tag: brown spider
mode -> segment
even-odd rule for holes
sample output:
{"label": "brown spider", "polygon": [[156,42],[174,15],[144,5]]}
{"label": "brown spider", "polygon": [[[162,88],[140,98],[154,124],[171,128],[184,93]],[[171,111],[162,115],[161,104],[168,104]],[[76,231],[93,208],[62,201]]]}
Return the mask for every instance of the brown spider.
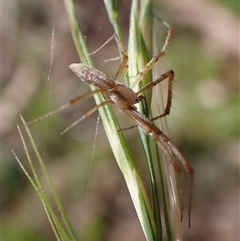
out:
{"label": "brown spider", "polygon": [[[55,110],[50,112],[43,116],[36,119],[28,124],[32,123],[49,116],[78,102],[97,93],[101,93],[105,100],[93,108],[67,128],[60,134],[62,134],[79,123],[81,121],[89,116],[99,108],[107,104],[115,104],[130,117],[135,121],[138,126],[156,142],[173,166],[176,172],[181,176],[182,171],[181,166],[190,177],[189,200],[188,212],[189,228],[190,226],[190,220],[193,185],[193,174],[194,172],[192,168],[181,153],[170,140],[153,122],[154,119],[160,118],[169,114],[172,100],[172,84],[174,77],[174,72],[170,70],[159,76],[147,84],[137,92],[134,92],[132,88],[136,86],[152,68],[158,60],[158,59],[164,55],[168,46],[173,33],[173,29],[167,22],[163,21],[163,23],[168,29],[168,33],[162,50],[147,63],[144,68],[140,71],[132,85],[129,87],[122,83],[128,68],[127,61],[128,63],[128,57],[126,52],[116,34],[115,34],[100,47],[102,47],[112,39],[115,40],[122,55],[121,63],[114,79],[96,69],[93,68],[88,65],[80,63],[74,63],[69,66],[72,71],[85,83],[99,87],[94,91],[81,96],[79,96],[71,100],[66,104]],[[168,78],[168,89],[167,102],[164,113],[150,120],[144,114],[140,113],[134,105],[143,99],[142,93],[158,84]],[[183,215],[183,204],[181,209],[181,220]]]}

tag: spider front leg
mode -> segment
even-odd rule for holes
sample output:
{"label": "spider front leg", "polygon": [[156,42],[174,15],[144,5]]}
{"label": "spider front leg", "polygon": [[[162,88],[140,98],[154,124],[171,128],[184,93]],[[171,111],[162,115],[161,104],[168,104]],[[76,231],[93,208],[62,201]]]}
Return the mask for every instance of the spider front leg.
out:
{"label": "spider front leg", "polygon": [[152,121],[165,116],[169,114],[172,102],[172,83],[174,79],[174,72],[171,70],[169,70],[151,82],[150,82],[137,92],[138,95],[142,93],[160,83],[164,80],[168,78],[168,87],[167,102],[164,113],[151,119]]}
{"label": "spider front leg", "polygon": [[107,40],[97,49],[89,54],[90,55],[92,55],[96,53],[104,47],[112,40],[114,40],[116,43],[118,47],[118,49],[121,55],[122,56],[118,58],[109,59],[111,60],[115,60],[121,58],[121,62],[117,72],[114,78],[115,81],[118,82],[123,82],[124,77],[126,74],[128,67],[128,63],[127,65],[128,60],[128,56],[127,53],[120,40],[116,33],[115,33]]}
{"label": "spider front leg", "polygon": [[27,125],[30,125],[39,121],[55,114],[65,109],[70,107],[83,100],[90,97],[91,96],[100,92],[102,91],[99,89],[94,90],[96,91],[90,92],[81,96],[78,96],[70,100],[65,104],[61,106],[56,109],[49,112],[44,115],[37,118],[27,123]]}
{"label": "spider front leg", "polygon": [[[161,118],[169,114],[172,102],[172,83],[174,79],[174,72],[171,70],[169,70],[154,80],[152,81],[147,84],[137,92],[135,93],[139,96],[142,93],[149,89],[153,88],[154,86],[158,84],[164,80],[168,78],[168,89],[167,102],[164,113],[151,119],[151,121],[153,121],[159,118]],[[134,125],[129,127],[121,129],[121,131],[123,131],[137,127],[137,125]]]}
{"label": "spider front leg", "polygon": [[115,102],[113,102],[110,100],[106,100],[95,106],[80,118],[73,123],[60,133],[61,135],[68,131],[68,130],[72,128],[82,121],[83,120],[87,118],[91,115],[101,107],[106,105],[114,103]]}
{"label": "spider front leg", "polygon": [[140,83],[146,74],[148,72],[149,72],[162,56],[164,56],[170,43],[170,41],[173,35],[174,30],[167,22],[163,21],[162,20],[163,25],[165,25],[168,29],[168,31],[166,39],[163,47],[161,51],[149,61],[141,71],[140,71],[135,80],[131,85],[132,90],[138,83]]}
{"label": "spider front leg", "polygon": [[119,82],[122,83],[127,72],[128,68],[128,57],[127,53],[120,40],[116,34],[114,34],[113,37],[116,42],[118,46],[118,48],[122,56],[121,58],[121,62],[117,72],[115,76],[114,80],[119,83]]}

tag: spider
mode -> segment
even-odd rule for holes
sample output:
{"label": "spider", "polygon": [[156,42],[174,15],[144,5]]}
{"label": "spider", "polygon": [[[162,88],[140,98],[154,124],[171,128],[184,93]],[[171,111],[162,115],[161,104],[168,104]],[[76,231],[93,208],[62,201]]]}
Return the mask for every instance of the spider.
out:
{"label": "spider", "polygon": [[[117,72],[114,78],[112,78],[88,65],[80,63],[71,64],[69,67],[83,82],[97,87],[97,89],[92,92],[77,97],[71,100],[57,109],[50,112],[28,123],[30,124],[53,114],[97,93],[101,93],[105,100],[93,108],[67,128],[61,133],[61,135],[89,116],[98,109],[103,106],[109,104],[115,104],[131,118],[132,118],[139,127],[156,142],[171,163],[177,173],[181,176],[182,171],[181,166],[189,176],[190,180],[188,207],[188,224],[190,228],[191,207],[193,187],[193,176],[194,172],[192,168],[178,149],[171,141],[152,121],[163,117],[170,113],[172,98],[172,84],[174,77],[174,71],[169,70],[147,84],[138,91],[134,93],[133,89],[144,77],[148,71],[150,71],[160,58],[165,55],[167,48],[168,47],[173,34],[173,29],[167,22],[163,21],[163,23],[168,29],[168,33],[163,47],[161,51],[149,61],[136,77],[133,83],[130,87],[126,86],[123,82],[125,76],[128,68],[127,61],[128,63],[128,56],[125,50],[116,34],[113,34],[100,48],[107,44],[111,39],[115,40],[121,53],[121,62]],[[135,105],[136,104],[143,100],[142,93],[165,80],[168,79],[168,87],[167,102],[164,113],[152,119],[150,119],[138,111]],[[183,207],[181,207],[181,221],[183,216]]]}

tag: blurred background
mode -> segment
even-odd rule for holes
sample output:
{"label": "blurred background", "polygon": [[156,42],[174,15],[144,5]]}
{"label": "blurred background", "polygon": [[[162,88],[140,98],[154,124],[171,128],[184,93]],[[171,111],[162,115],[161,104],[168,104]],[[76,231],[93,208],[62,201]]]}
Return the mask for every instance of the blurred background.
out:
{"label": "blurred background", "polygon": [[[171,68],[175,73],[173,108],[168,119],[171,139],[190,162],[195,171],[194,190],[192,213],[192,228],[188,229],[186,218],[183,223],[185,240],[209,240],[213,241],[238,240],[239,236],[239,20],[239,1],[207,0],[183,0],[178,2],[173,0],[155,0],[154,14],[169,22],[175,28],[175,34],[166,56],[160,60],[156,71],[160,74]],[[69,64],[79,61],[72,39],[64,7],[62,1],[19,0],[2,2],[1,96],[2,116],[1,134],[2,146],[1,199],[2,241],[21,240],[55,240],[40,201],[34,190],[12,155],[11,150],[15,151],[21,161],[27,165],[26,156],[17,129],[17,124],[21,125],[19,117],[21,113],[27,122],[65,103],[70,99],[89,91],[89,87],[81,82],[68,68]],[[136,214],[123,179],[111,151],[100,120],[97,135],[95,140],[98,113],[94,114],[61,137],[60,132],[95,105],[91,98],[75,106],[30,126],[36,144],[62,200],[72,224],[81,240],[116,240],[145,240]],[[103,2],[91,0],[77,0],[75,4],[80,26],[85,36],[90,52],[95,50],[112,35],[113,30],[109,22]],[[118,55],[114,41],[93,56],[96,68],[114,77],[118,65],[117,61],[107,63],[103,61]],[[140,167],[145,161],[137,130],[129,130],[124,133]],[[124,43],[127,47],[129,13],[131,1],[123,0],[121,7],[121,20],[124,36]],[[160,35],[157,45],[160,49],[166,35],[166,28],[156,21],[155,28]],[[124,128],[132,124],[124,114],[115,110]],[[147,179],[147,171],[142,168],[142,176]],[[53,40],[51,30],[55,31]]]}

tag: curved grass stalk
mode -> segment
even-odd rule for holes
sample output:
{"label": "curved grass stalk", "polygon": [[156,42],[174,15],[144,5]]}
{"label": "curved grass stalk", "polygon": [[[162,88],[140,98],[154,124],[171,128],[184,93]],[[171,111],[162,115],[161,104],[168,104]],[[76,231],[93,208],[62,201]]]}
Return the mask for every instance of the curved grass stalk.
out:
{"label": "curved grass stalk", "polygon": [[[149,173],[151,181],[152,197],[152,204],[154,219],[157,229],[157,240],[163,240],[163,228],[165,228],[165,232],[164,236],[166,236],[168,240],[183,240],[182,231],[180,220],[180,206],[178,200],[178,191],[176,185],[175,174],[166,157],[159,152],[158,147],[155,143],[156,152],[154,156],[150,143],[149,136],[144,133],[140,128],[139,130],[147,161],[148,161]],[[153,55],[153,23],[154,21],[152,1],[150,0],[142,0],[144,1],[133,0],[132,5],[130,21],[128,54],[129,58],[129,67],[128,76],[136,76],[149,61]],[[141,102],[138,106],[138,110],[148,117],[152,116],[150,104],[152,96],[152,92],[148,91],[145,96],[146,102]],[[136,86],[136,90],[139,90],[140,88],[148,83],[153,79],[150,71],[144,78],[141,83],[143,85]],[[159,176],[160,184],[160,192],[162,204],[160,208],[159,193],[159,189],[157,176]],[[160,213],[162,213],[164,225],[162,223]],[[160,99],[159,103],[163,103],[163,99]],[[131,85],[131,77],[128,84]],[[166,125],[162,129],[167,130]],[[174,199],[176,202],[170,201]],[[162,110],[158,113],[163,113]],[[166,119],[163,121],[166,123]]]}
{"label": "curved grass stalk", "polygon": [[23,118],[21,116],[21,120],[24,126],[35,154],[42,170],[43,176],[47,183],[50,188],[52,195],[60,214],[63,225],[58,216],[55,212],[52,205],[49,200],[45,193],[42,182],[42,175],[40,178],[37,172],[35,166],[36,164],[32,162],[26,143],[21,130],[18,125],[18,129],[23,145],[30,167],[32,174],[29,173],[18,158],[16,154],[12,151],[15,158],[37,193],[42,203],[47,216],[49,222],[55,236],[57,240],[61,241],[62,240],[70,241],[71,240],[77,241],[78,240],[77,236],[74,231],[66,214],[59,197],[53,185],[46,169],[43,161],[38,151],[32,136]]}
{"label": "curved grass stalk", "polygon": [[[166,176],[165,167],[162,167],[161,160],[157,159],[157,166],[153,160],[156,157],[152,153],[148,136],[147,136],[140,131],[142,141],[148,162],[153,199],[152,208],[151,206],[133,157],[127,145],[123,133],[118,131],[120,129],[117,119],[109,106],[105,106],[98,109],[111,147],[119,167],[121,170],[127,185],[144,233],[148,241],[157,241],[163,239],[162,223],[161,222],[157,180],[156,174],[160,174],[163,204],[164,221],[167,232],[167,240],[174,240],[176,230],[171,223],[171,211],[167,202],[167,195],[171,195],[164,190],[168,187],[166,180]],[[149,57],[152,51],[152,26],[153,22],[152,7],[152,0],[141,1],[140,13],[139,10],[139,0],[133,0],[130,20],[129,43],[128,47],[129,63],[128,81],[131,82],[131,76],[136,76],[140,69],[149,61]],[[65,229],[60,223],[52,209],[41,185],[31,161],[29,162],[33,172],[33,177],[31,177],[20,163],[20,165],[34,187],[41,199],[48,218],[57,240],[78,240],[68,220],[59,198],[53,186],[34,143],[28,128],[25,126],[30,139],[43,171],[46,179],[50,187],[65,224]],[[93,66],[92,60],[89,56],[87,48],[85,44],[83,36],[79,28],[72,0],[64,0],[66,10],[68,17],[73,39],[81,62]],[[121,32],[119,24],[118,4],[113,0],[104,0],[109,17],[115,31],[121,40]],[[148,115],[149,105],[143,103],[143,105],[139,105],[139,109],[146,115]],[[102,95],[94,95],[96,104],[100,104],[103,100]],[[144,81],[152,81],[152,76],[150,72],[145,76]],[[151,98],[150,90],[145,97],[148,104]],[[23,142],[26,153],[28,153],[24,140]],[[93,91],[96,88],[91,87]]]}
{"label": "curved grass stalk", "polygon": [[[127,185],[138,216],[147,240],[156,241],[156,227],[147,195],[141,178],[139,174],[133,158],[122,133],[118,131],[120,129],[117,119],[109,106],[105,106],[101,108],[100,107],[99,111],[104,127],[107,136],[111,147],[119,167],[121,170]],[[92,62],[88,54],[87,48],[84,42],[84,39],[78,26],[76,18],[72,1],[68,0],[64,1],[67,13],[69,17],[70,26],[72,30],[73,39],[79,55],[81,62],[89,65],[93,66]],[[110,16],[117,16],[111,13],[117,14],[117,7],[113,1],[105,1]],[[96,94],[95,98],[96,104],[100,104],[103,100],[102,96]],[[120,35],[119,23],[116,22],[115,27]],[[114,17],[116,18],[111,20],[114,21],[119,18]],[[92,91],[96,88],[91,87]]]}

